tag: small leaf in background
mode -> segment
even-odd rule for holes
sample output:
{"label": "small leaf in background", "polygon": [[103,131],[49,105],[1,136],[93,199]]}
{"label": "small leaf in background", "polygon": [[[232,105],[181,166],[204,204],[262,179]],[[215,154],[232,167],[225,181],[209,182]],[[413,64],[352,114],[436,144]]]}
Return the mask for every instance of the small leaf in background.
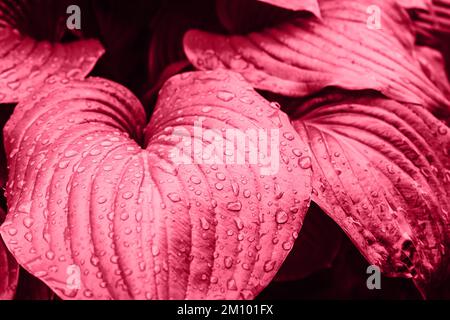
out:
{"label": "small leaf in background", "polygon": [[428,9],[432,1],[433,0],[397,0],[397,3],[402,7],[408,9],[424,9],[424,10]]}
{"label": "small leaf in background", "polygon": [[[302,1],[252,0],[216,0],[216,10],[218,18],[227,31],[231,33],[237,33],[242,34],[273,26],[296,17],[310,18],[314,16],[319,19],[321,16],[318,2],[315,0]],[[192,28],[202,28],[193,26]],[[211,31],[210,29],[205,29]]]}
{"label": "small leaf in background", "polygon": [[258,1],[270,4],[271,5],[286,9],[295,11],[299,11],[303,10],[306,11],[310,11],[318,17],[320,17],[320,10],[318,0],[290,0],[292,1],[286,0],[258,0]]}
{"label": "small leaf in background", "polygon": [[[24,98],[31,93],[39,89],[44,83],[65,82],[71,79],[82,79],[91,71],[97,61],[104,52],[101,44],[96,40],[81,40],[68,43],[54,43],[48,40],[62,37],[62,32],[56,31],[62,29],[58,27],[65,15],[53,15],[47,20],[34,20],[38,13],[42,11],[44,4],[50,2],[43,0],[38,2],[28,1],[20,1],[12,3],[8,1],[0,1],[0,103],[15,103]],[[62,7],[54,5],[46,8],[48,14],[55,12],[49,8],[58,8],[57,12],[61,11]],[[42,37],[41,29],[49,32],[47,40],[37,40]],[[61,22],[65,27],[65,19]],[[42,26],[43,22],[50,24]],[[31,36],[36,34],[36,39]]]}
{"label": "small leaf in background", "polygon": [[[225,68],[239,72],[256,88],[291,97],[301,97],[319,92],[322,88],[333,86],[351,90],[360,90],[371,89],[380,91],[386,96],[400,101],[423,105],[429,110],[444,118],[448,116],[449,101],[423,73],[419,64],[413,57],[414,43],[414,35],[407,14],[391,1],[360,1],[348,0],[339,2],[328,0],[321,0],[320,4],[323,20],[297,18],[288,20],[281,24],[244,35],[220,35],[192,29],[185,35],[184,46],[187,57],[195,67],[201,70],[209,70]],[[367,27],[368,18],[367,9],[371,5],[377,5],[382,13],[382,27],[379,31]]]}
{"label": "small leaf in background", "polygon": [[404,8],[410,9],[415,29],[423,41],[429,41],[429,44],[436,44],[440,41],[439,38],[445,34],[450,35],[450,0],[428,0],[425,5],[419,6],[408,6],[403,4]]}
{"label": "small leaf in background", "polygon": [[[409,8],[408,12],[410,15],[413,22],[413,26],[417,36],[417,43],[420,45],[424,45],[436,48],[442,52],[446,61],[446,68],[447,74],[449,74],[450,66],[450,1],[446,0],[426,0],[427,5],[423,8]],[[439,73],[439,68],[435,70]]]}

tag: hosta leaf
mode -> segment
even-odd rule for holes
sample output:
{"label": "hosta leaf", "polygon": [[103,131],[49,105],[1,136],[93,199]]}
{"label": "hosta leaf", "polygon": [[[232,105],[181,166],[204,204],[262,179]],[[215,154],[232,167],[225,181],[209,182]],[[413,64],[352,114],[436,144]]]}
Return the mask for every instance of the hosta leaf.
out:
{"label": "hosta leaf", "polygon": [[430,5],[432,0],[397,0],[397,3],[402,7],[408,9],[428,9]]}
{"label": "hosta leaf", "polygon": [[262,2],[285,9],[296,11],[305,10],[305,11],[309,11],[313,13],[317,16],[320,17],[320,10],[318,0],[305,0],[307,1],[299,0],[256,0]]}
{"label": "hosta leaf", "polygon": [[[261,97],[237,74],[226,71],[187,73],[171,78],[162,89],[153,117],[143,133],[145,116],[142,106],[126,89],[114,83],[96,78],[71,82],[67,85],[45,88],[41,96],[20,103],[5,128],[5,143],[10,169],[7,190],[9,213],[1,231],[9,248],[21,265],[44,282],[63,298],[211,299],[252,298],[271,280],[291,248],[302,223],[310,197],[310,169],[308,165],[309,153],[286,116],[278,108]],[[267,164],[248,161],[250,154],[264,154],[264,144],[267,140],[260,131],[268,131],[270,142],[264,160],[280,158],[269,171]],[[229,130],[259,130],[257,140],[249,131],[248,140],[256,144],[235,145]],[[200,135],[197,130],[199,120],[205,129],[216,129],[215,134]],[[66,285],[75,275],[80,275],[79,288]],[[220,139],[228,141],[227,148],[213,148]],[[190,153],[188,146],[195,146]],[[182,162],[189,159],[195,163]]]}
{"label": "hosta leaf", "polygon": [[257,30],[266,27],[274,25],[292,18],[312,14],[319,18],[321,17],[319,5],[317,0],[300,1],[246,0],[216,0],[216,10],[218,18],[224,27],[231,33],[245,33]]}
{"label": "hosta leaf", "polygon": [[435,49],[425,46],[416,46],[415,52],[418,60],[421,65],[424,72],[428,77],[446,96],[450,96],[450,86],[447,75],[446,70],[445,62],[441,53]]}
{"label": "hosta leaf", "polygon": [[[328,86],[334,86],[354,90],[375,89],[387,96],[400,101],[423,105],[435,113],[444,114],[448,112],[448,101],[438,89],[423,73],[418,62],[413,58],[414,34],[410,26],[411,22],[405,12],[393,1],[363,1],[347,0],[338,2],[330,0],[320,1],[322,16],[322,20],[310,19],[293,19],[273,27],[243,35],[234,35],[228,36],[192,30],[185,35],[184,46],[188,58],[197,68],[203,70],[227,68],[240,72],[254,87],[287,96],[298,97],[315,93]],[[379,20],[376,12],[380,13]]]}
{"label": "hosta leaf", "polygon": [[425,8],[419,8],[425,10],[415,10],[413,16],[414,24],[420,34],[424,35],[428,35],[435,36],[440,33],[450,33],[450,0],[430,0],[428,4]]}
{"label": "hosta leaf", "polygon": [[66,26],[66,17],[69,17],[66,13],[67,7],[72,4],[79,5],[82,0],[62,0],[58,1],[50,0],[0,0],[0,25],[9,27],[20,30],[24,34],[38,40],[48,40],[54,42],[60,41],[68,30]]}
{"label": "hosta leaf", "polygon": [[35,13],[26,5],[30,5],[30,1],[18,2],[0,1],[0,103],[16,103],[35,90],[45,82],[52,83],[59,81],[64,82],[70,79],[82,79],[88,74],[104,51],[100,43],[95,40],[81,40],[69,43],[55,43],[45,40],[36,40],[25,32],[31,28],[26,18]]}
{"label": "hosta leaf", "polygon": [[298,111],[302,116],[293,122],[301,137],[308,140],[313,154],[313,200],[339,224],[371,264],[380,265],[384,273],[390,276],[412,278],[425,295],[437,285],[444,286],[443,281],[448,275],[449,238],[450,234],[449,224],[450,140],[449,129],[422,108],[375,97],[347,98],[336,95],[328,99],[323,97],[304,104]]}
{"label": "hosta leaf", "polygon": [[[0,300],[12,299],[14,296],[17,284],[18,279],[19,269],[18,265],[15,260],[11,255],[3,242],[2,238],[0,236]],[[4,212],[0,208],[0,224],[4,217]]]}

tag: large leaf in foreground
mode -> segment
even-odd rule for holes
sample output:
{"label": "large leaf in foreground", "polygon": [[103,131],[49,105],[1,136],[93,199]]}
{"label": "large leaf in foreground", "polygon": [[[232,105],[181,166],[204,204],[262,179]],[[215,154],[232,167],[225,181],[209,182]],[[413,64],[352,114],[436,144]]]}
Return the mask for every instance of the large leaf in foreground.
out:
{"label": "large leaf in foreground", "polygon": [[[2,239],[0,236],[0,300],[11,299],[14,297],[18,279],[19,269],[18,265],[14,258],[13,258],[4,244]],[[0,208],[0,223],[4,218],[4,212]]]}
{"label": "large leaf in foreground", "polygon": [[[91,71],[97,61],[104,51],[101,44],[95,40],[81,40],[69,43],[54,43],[43,40],[37,41],[21,30],[29,31],[33,28],[27,19],[27,14],[30,16],[37,13],[19,1],[18,2],[0,1],[0,103],[15,103],[39,88],[43,83],[65,82],[71,79],[82,79]],[[30,2],[24,2],[29,6]]]}
{"label": "large leaf in foreground", "polygon": [[[269,283],[290,250],[301,226],[310,198],[310,160],[306,146],[301,141],[285,114],[261,97],[237,74],[226,71],[200,72],[183,74],[168,81],[162,90],[151,121],[145,131],[145,150],[137,144],[142,140],[145,117],[142,106],[125,88],[106,80],[90,79],[46,89],[37,100],[29,99],[19,104],[5,128],[5,143],[10,171],[7,189],[9,213],[1,231],[9,248],[22,266],[42,280],[62,298],[181,299],[252,298]],[[230,130],[260,130],[256,138],[249,132],[245,146],[235,144]],[[265,162],[255,163],[248,158],[256,150],[259,160],[280,159],[270,171]],[[80,276],[79,289],[67,284],[69,272],[73,281],[74,272]],[[200,121],[204,129],[216,129],[215,133],[200,135],[196,133]],[[217,141],[222,139],[229,144],[217,148]],[[262,131],[270,131],[266,138]],[[272,151],[265,155],[265,147]]]}
{"label": "large leaf in foreground", "polygon": [[449,129],[425,110],[417,106],[405,105],[389,100],[375,97],[348,98],[338,95],[314,99],[297,110],[302,116],[293,122],[302,139],[308,140],[313,154],[313,200],[340,225],[370,263],[381,266],[386,275],[412,278],[425,295],[437,285],[445,286],[441,283],[448,275],[449,240],[450,234],[449,224],[450,146]]}
{"label": "large leaf in foreground", "polygon": [[[404,11],[394,1],[350,0],[341,1],[325,0],[320,2],[322,16],[322,20],[296,18],[266,29],[244,35],[233,35],[229,36],[209,33],[197,30],[191,30],[185,35],[184,44],[186,55],[194,66],[202,70],[226,68],[240,72],[254,87],[287,96],[299,97],[315,93],[328,86],[335,86],[352,90],[375,89],[387,96],[400,101],[423,105],[435,113],[448,113],[448,101],[422,71],[419,64],[413,57],[414,43],[415,39],[410,20]],[[379,22],[373,12],[368,13],[368,7],[378,8],[381,13]]]}

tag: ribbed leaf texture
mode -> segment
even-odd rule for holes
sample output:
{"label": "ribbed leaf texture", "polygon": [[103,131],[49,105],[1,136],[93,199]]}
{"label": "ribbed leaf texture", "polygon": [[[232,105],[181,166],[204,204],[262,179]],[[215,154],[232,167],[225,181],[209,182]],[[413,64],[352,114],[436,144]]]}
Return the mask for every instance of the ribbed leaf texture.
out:
{"label": "ribbed leaf texture", "polygon": [[[44,88],[40,96],[20,102],[5,128],[5,143],[10,171],[7,192],[9,214],[0,231],[7,245],[22,266],[49,286],[62,298],[169,299],[250,299],[269,283],[290,250],[299,231],[309,203],[311,191],[310,178],[311,172],[309,150],[299,137],[286,116],[276,106],[263,99],[237,74],[226,71],[189,73],[174,77],[163,86],[154,114],[144,133],[146,119],[141,104],[126,89],[114,83],[97,78]],[[198,163],[198,155],[183,151],[182,158],[194,159],[192,164],[180,164],[172,152],[180,143],[184,146],[191,140],[197,145],[211,146],[213,137],[233,142],[225,132],[229,130],[274,130],[280,133],[278,139],[271,135],[272,146],[279,148],[280,166],[276,172],[265,173],[262,166],[251,162],[215,164]],[[250,138],[244,149],[237,146],[213,151],[211,157],[239,157],[251,152],[250,141],[256,144],[258,153],[264,151],[259,139]],[[201,120],[205,129],[218,129],[216,136],[196,136],[194,123]],[[67,285],[68,274],[79,268],[79,289]]]}

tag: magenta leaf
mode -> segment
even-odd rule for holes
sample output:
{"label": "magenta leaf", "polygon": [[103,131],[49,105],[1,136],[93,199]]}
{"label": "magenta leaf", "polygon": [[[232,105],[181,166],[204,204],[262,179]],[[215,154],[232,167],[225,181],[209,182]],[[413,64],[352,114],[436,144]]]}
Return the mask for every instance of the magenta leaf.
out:
{"label": "magenta leaf", "polygon": [[65,82],[71,79],[82,79],[88,74],[104,51],[101,44],[95,40],[81,40],[69,43],[55,43],[44,40],[35,40],[25,32],[31,28],[26,20],[27,16],[22,11],[28,12],[31,16],[34,11],[26,10],[20,5],[10,3],[6,1],[0,1],[0,103],[15,103],[39,88],[44,83]]}
{"label": "magenta leaf", "polygon": [[48,40],[52,42],[56,42],[61,40],[65,33],[69,31],[66,26],[66,8],[75,1],[63,0],[58,1],[48,0],[0,0],[0,25],[19,30],[24,34],[38,40]]}
{"label": "magenta leaf", "polygon": [[[18,271],[19,268],[17,263],[11,255],[3,242],[3,240],[0,236],[0,300],[11,299],[15,296],[15,289],[17,285]],[[0,190],[1,194],[0,201],[0,226],[3,222],[6,214],[2,208],[6,206],[3,194],[4,188],[7,181],[6,155],[2,144],[0,151]],[[13,107],[9,105],[0,109],[0,128],[2,128],[12,113]],[[1,141],[3,141],[3,136],[0,132]]]}
{"label": "magenta leaf", "polygon": [[[268,284],[289,252],[299,231],[310,200],[310,151],[301,140],[285,114],[260,96],[237,74],[227,71],[185,73],[171,78],[162,89],[152,119],[144,131],[146,119],[143,108],[135,97],[120,85],[97,78],[45,87],[39,97],[30,97],[19,104],[5,128],[5,143],[10,171],[7,192],[9,214],[0,231],[10,250],[24,268],[43,281],[63,299],[99,299],[104,298],[127,299],[251,299]],[[248,134],[245,145],[235,143],[234,130]],[[255,156],[259,159],[271,160],[271,166],[264,162],[249,161]],[[227,142],[225,150],[212,141]],[[205,133],[199,135],[199,122]]]}
{"label": "magenta leaf", "polygon": [[319,5],[316,0],[309,1],[274,1],[270,0],[266,1],[262,0],[216,0],[216,10],[218,18],[227,31],[234,33],[246,33],[281,23],[294,17],[313,15],[318,18],[321,17]]}
{"label": "magenta leaf", "polygon": [[320,10],[318,0],[256,0],[262,2],[285,9],[296,11],[309,11],[316,15],[318,17],[320,17]]}
{"label": "magenta leaf", "polygon": [[397,0],[397,3],[402,7],[408,9],[420,9],[427,10],[431,4],[432,0]]}
{"label": "magenta leaf", "polygon": [[435,36],[436,34],[443,33],[450,34],[450,0],[428,0],[426,6],[416,7],[415,14],[413,18],[415,27],[417,28],[418,33],[427,36]]}
{"label": "magenta leaf", "polygon": [[336,96],[322,97],[305,104],[298,109],[298,119],[293,122],[302,139],[309,141],[313,155],[313,199],[346,233],[370,263],[380,266],[387,276],[412,278],[425,296],[435,287],[448,285],[449,240],[450,232],[449,228],[450,142],[449,128],[422,108],[376,97],[348,98]]}
{"label": "magenta leaf", "polygon": [[[434,1],[430,0],[426,10],[410,10],[408,11],[413,20],[413,25],[417,35],[417,43],[423,45],[433,47],[441,51],[447,59],[446,64],[447,64],[447,74],[449,74],[450,61],[448,59],[450,55],[450,1],[446,0]],[[441,73],[441,69],[436,69],[435,72]]]}
{"label": "magenta leaf", "polygon": [[[192,29],[185,35],[184,42],[185,53],[193,65],[200,70],[209,70],[221,68],[231,69],[240,73],[256,88],[291,97],[301,97],[315,93],[326,87],[333,86],[351,90],[374,89],[395,100],[423,105],[428,109],[439,114],[447,112],[448,100],[422,71],[420,65],[413,57],[414,43],[415,39],[410,20],[404,11],[392,1],[358,1],[352,0],[340,1],[324,0],[320,2],[322,15],[322,20],[310,19],[292,19],[276,26],[244,35],[220,35]],[[378,21],[375,13],[378,9],[382,14]]]}
{"label": "magenta leaf", "polygon": [[[15,293],[17,284],[19,271],[19,267],[16,261],[11,255],[5,245],[1,237],[0,238],[0,300],[5,300],[13,298]],[[4,212],[0,208],[0,223],[4,218]]]}
{"label": "magenta leaf", "polygon": [[447,97],[450,96],[450,86],[447,75],[446,71],[445,60],[440,52],[432,48],[425,46],[416,46],[415,50],[416,56],[421,66],[423,71],[427,76]]}

